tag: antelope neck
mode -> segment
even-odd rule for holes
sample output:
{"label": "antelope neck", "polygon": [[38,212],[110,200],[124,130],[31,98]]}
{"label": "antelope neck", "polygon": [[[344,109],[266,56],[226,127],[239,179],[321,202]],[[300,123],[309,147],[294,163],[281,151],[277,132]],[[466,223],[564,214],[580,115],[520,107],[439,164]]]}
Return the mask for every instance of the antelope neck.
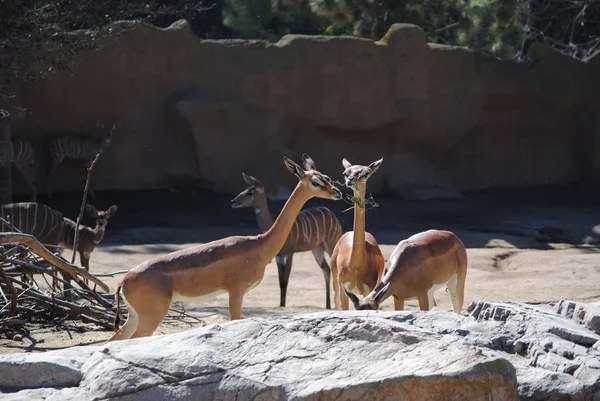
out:
{"label": "antelope neck", "polygon": [[271,261],[280,251],[284,245],[288,237],[296,219],[303,206],[311,197],[303,187],[301,183],[298,183],[276,220],[267,231],[258,236],[258,249],[262,248],[261,253],[267,261]]}
{"label": "antelope neck", "polygon": [[360,182],[353,188],[354,196],[358,202],[355,201],[354,208],[353,239],[351,259],[352,263],[362,266],[364,264],[366,257],[365,232],[365,206],[366,182]]}
{"label": "antelope neck", "polygon": [[267,202],[266,195],[262,192],[256,200],[255,213],[257,222],[259,227],[262,232],[266,232],[273,225],[274,221],[269,209]]}
{"label": "antelope neck", "polygon": [[97,245],[102,241],[105,234],[105,227],[101,227],[96,221],[96,225],[92,230],[92,231],[94,235],[94,243]]}

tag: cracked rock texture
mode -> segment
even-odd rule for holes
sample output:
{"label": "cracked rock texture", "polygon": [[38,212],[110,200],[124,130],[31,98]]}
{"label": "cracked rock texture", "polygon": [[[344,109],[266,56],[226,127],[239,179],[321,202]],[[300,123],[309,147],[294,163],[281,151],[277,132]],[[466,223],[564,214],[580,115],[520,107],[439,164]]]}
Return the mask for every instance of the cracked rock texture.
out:
{"label": "cracked rock texture", "polygon": [[272,319],[247,319],[174,334],[113,343],[102,346],[88,346],[30,355],[5,355],[0,357],[0,399],[15,400],[165,400],[467,400],[571,400],[600,401],[600,337],[598,333],[598,305],[562,301],[556,305],[536,306],[512,303],[472,303],[462,316],[438,309],[428,312],[413,311],[393,312],[325,312]]}

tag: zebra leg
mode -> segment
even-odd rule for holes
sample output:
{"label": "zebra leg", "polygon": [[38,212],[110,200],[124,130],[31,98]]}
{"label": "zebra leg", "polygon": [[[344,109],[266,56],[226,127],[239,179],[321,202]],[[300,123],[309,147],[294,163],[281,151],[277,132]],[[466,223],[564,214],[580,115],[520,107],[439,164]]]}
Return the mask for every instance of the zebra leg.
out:
{"label": "zebra leg", "polygon": [[314,256],[322,271],[325,280],[326,290],[326,309],[331,309],[331,306],[330,297],[331,299],[330,290],[331,270],[329,266],[326,261],[325,257],[326,247],[323,243],[318,246],[312,250]]}

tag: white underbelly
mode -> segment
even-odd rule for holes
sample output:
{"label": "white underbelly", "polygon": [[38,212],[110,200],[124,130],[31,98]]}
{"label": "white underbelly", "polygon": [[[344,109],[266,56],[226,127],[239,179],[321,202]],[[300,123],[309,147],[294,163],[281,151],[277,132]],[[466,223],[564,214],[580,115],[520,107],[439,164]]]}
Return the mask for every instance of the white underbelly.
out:
{"label": "white underbelly", "polygon": [[195,297],[182,296],[182,295],[176,292],[173,293],[172,302],[182,302],[190,304],[195,304],[207,302],[211,300],[220,295],[227,294],[227,291],[220,289],[210,293]]}

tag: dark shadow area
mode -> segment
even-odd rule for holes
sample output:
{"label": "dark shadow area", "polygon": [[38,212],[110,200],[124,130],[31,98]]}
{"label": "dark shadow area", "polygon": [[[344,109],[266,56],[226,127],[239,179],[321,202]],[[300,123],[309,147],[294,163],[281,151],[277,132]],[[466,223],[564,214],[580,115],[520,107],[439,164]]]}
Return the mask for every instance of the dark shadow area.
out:
{"label": "dark shadow area", "polygon": [[[390,195],[374,196],[379,206],[367,211],[367,230],[377,237],[378,243],[395,245],[401,240],[415,233],[432,228],[455,231],[468,247],[486,247],[491,240],[502,240],[519,248],[549,249],[548,243],[560,243],[600,245],[600,197],[598,191],[585,190],[575,186],[537,188],[514,188],[466,193],[466,200],[438,200],[426,201],[406,200]],[[252,209],[232,209],[229,204],[234,195],[212,192],[195,188],[185,187],[167,190],[113,191],[96,191],[95,198],[88,197],[88,203],[104,209],[116,203],[120,210],[110,221],[103,244],[117,243],[122,245],[164,243],[180,244],[206,242],[231,235],[249,235],[259,233]],[[41,194],[38,200],[60,211],[69,218],[76,219],[81,201],[81,193],[55,193],[51,199]],[[326,206],[336,213],[345,231],[352,230],[353,214],[349,204],[343,201],[312,199],[304,207]],[[269,205],[273,214],[279,213],[285,201],[270,201]],[[154,253],[170,252],[168,247],[149,247],[148,251]],[[84,224],[94,223],[87,215]],[[27,196],[14,201],[27,201]],[[127,253],[127,249],[114,252]]]}

